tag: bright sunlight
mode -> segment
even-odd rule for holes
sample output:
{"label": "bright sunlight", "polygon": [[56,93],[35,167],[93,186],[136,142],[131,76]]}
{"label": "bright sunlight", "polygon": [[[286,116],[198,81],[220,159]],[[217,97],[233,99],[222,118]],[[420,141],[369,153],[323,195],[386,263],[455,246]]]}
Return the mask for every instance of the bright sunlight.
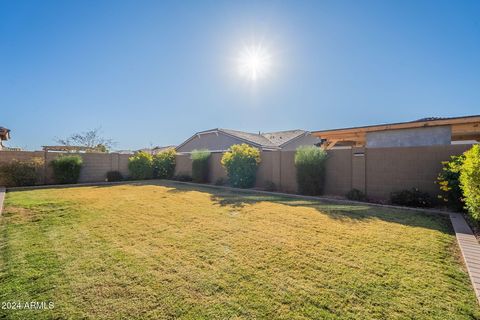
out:
{"label": "bright sunlight", "polygon": [[270,53],[267,48],[259,44],[255,44],[246,46],[240,51],[237,62],[237,68],[240,75],[244,77],[248,80],[254,82],[258,80],[267,76],[271,68],[272,62],[272,57]]}

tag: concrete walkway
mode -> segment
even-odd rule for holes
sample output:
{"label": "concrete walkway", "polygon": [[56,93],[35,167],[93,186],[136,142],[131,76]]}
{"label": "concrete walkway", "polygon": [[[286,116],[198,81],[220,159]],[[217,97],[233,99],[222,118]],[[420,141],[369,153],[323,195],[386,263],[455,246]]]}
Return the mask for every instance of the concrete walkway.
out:
{"label": "concrete walkway", "polygon": [[464,218],[460,213],[451,213],[450,217],[456,236],[460,248],[477,298],[477,299],[480,304],[480,245]]}

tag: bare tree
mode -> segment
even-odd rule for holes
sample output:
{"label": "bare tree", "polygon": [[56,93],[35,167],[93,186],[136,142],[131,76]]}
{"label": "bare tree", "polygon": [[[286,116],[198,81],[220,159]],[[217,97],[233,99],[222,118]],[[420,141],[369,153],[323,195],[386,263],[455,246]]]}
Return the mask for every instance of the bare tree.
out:
{"label": "bare tree", "polygon": [[109,151],[115,143],[112,139],[108,139],[101,136],[101,128],[96,128],[85,132],[73,134],[66,138],[56,138],[55,141],[61,145],[68,146],[79,146],[102,152],[109,152]]}

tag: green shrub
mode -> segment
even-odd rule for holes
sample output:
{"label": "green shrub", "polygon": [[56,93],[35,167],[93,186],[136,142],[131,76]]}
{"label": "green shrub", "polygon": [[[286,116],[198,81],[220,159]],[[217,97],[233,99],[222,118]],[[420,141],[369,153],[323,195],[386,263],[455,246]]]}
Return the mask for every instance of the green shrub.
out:
{"label": "green shrub", "polygon": [[409,190],[403,190],[396,192],[391,193],[390,200],[392,204],[403,206],[414,207],[432,207],[432,200],[429,194],[425,192],[423,192],[416,188],[413,188]]}
{"label": "green shrub", "polygon": [[108,171],[106,175],[106,181],[109,182],[113,182],[120,181],[124,180],[123,175],[118,171]]}
{"label": "green shrub", "polygon": [[129,158],[128,167],[130,173],[130,177],[133,179],[143,180],[146,179],[151,179],[153,175],[153,157],[151,154],[144,152],[139,152]]}
{"label": "green shrub", "polygon": [[211,155],[210,151],[206,150],[193,150],[191,154],[192,166],[192,179],[194,182],[201,183],[208,182],[209,176],[209,160]]}
{"label": "green shrub", "polygon": [[319,195],[323,193],[325,174],[325,164],[327,157],[326,151],[318,147],[312,146],[303,146],[298,148],[295,154],[295,162],[298,190],[300,194],[311,195]]}
{"label": "green shrub", "polygon": [[24,160],[20,161],[15,159],[8,163],[2,164],[0,168],[1,183],[5,184],[6,187],[30,186],[38,184],[40,181],[44,167],[44,162],[42,158],[33,158],[30,160]]}
{"label": "green shrub", "polygon": [[264,189],[265,191],[269,191],[272,192],[277,191],[277,187],[275,183],[271,181],[266,181],[264,185]]}
{"label": "green shrub", "polygon": [[50,164],[53,168],[54,178],[56,183],[63,184],[73,184],[78,182],[80,176],[80,172],[83,165],[83,160],[81,156],[77,155],[65,155],[55,158],[57,159],[52,160]]}
{"label": "green shrub", "polygon": [[253,187],[255,183],[257,167],[261,160],[260,157],[260,152],[257,148],[244,144],[237,144],[231,146],[226,153],[222,156],[221,163],[224,167],[226,169],[230,184],[234,187],[246,188]]}
{"label": "green shrub", "polygon": [[460,185],[460,171],[465,158],[464,154],[459,156],[452,156],[450,161],[442,162],[443,167],[440,173],[437,178],[437,182],[439,185],[441,192],[441,194],[437,197],[441,200],[451,209],[458,211],[462,211],[464,207],[463,197],[462,192]]}
{"label": "green shrub", "polygon": [[176,162],[176,152],[174,148],[170,148],[153,156],[153,177],[160,179],[171,179],[174,174]]}
{"label": "green shrub", "polygon": [[218,178],[217,178],[215,182],[215,185],[218,186],[224,186],[228,184],[228,180],[222,177]]}
{"label": "green shrub", "polygon": [[469,214],[474,220],[479,221],[480,219],[480,145],[474,145],[472,148],[464,153],[465,158],[461,167],[460,176],[460,186],[463,193],[465,204]]}
{"label": "green shrub", "polygon": [[365,194],[361,191],[357,189],[353,188],[346,194],[346,198],[350,200],[357,201],[368,201],[368,200]]}
{"label": "green shrub", "polygon": [[172,179],[177,181],[188,182],[192,181],[192,177],[189,175],[185,173],[180,173],[182,174],[175,175]]}

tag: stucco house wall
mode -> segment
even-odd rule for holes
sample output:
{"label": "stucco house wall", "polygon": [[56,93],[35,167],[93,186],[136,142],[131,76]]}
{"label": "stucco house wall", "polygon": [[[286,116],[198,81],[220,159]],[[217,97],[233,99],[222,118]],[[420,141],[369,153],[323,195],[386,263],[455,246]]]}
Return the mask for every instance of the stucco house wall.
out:
{"label": "stucco house wall", "polygon": [[321,139],[317,137],[313,136],[309,133],[307,134],[295,139],[293,139],[284,145],[280,146],[283,151],[296,151],[297,148],[301,146],[311,146],[321,142]]}

